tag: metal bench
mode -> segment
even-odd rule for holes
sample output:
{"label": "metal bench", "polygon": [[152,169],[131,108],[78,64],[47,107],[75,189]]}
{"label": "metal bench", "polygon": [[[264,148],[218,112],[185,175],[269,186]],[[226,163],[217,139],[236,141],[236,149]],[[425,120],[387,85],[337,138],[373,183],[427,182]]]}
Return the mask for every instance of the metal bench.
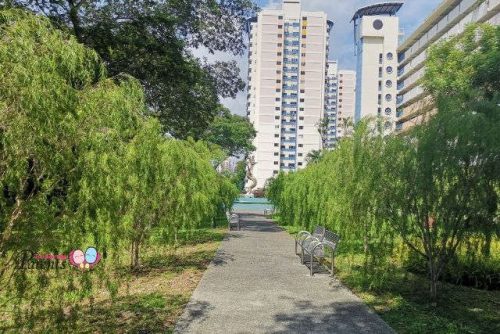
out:
{"label": "metal bench", "polygon": [[333,277],[334,271],[334,254],[339,241],[340,241],[340,237],[336,234],[326,229],[322,239],[323,240],[313,237],[307,238],[303,244],[302,248],[301,257],[301,263],[305,264],[305,255],[309,256],[310,274],[312,276],[314,275],[313,266],[315,258],[317,259],[320,265],[322,260],[328,255],[326,251],[328,248],[331,252],[331,270],[330,272]]}
{"label": "metal bench", "polygon": [[316,226],[313,232],[314,233],[311,233],[307,231],[301,231],[296,235],[295,240],[295,251],[296,255],[301,254],[296,251],[299,245],[302,249],[304,243],[307,239],[312,237],[317,239],[320,241],[322,241],[324,235],[326,230],[324,227],[320,226]]}
{"label": "metal bench", "polygon": [[228,222],[228,228],[230,231],[232,226],[233,226],[237,228],[237,230],[240,230],[240,219],[238,214],[230,213],[231,212],[226,212],[226,214]]}
{"label": "metal bench", "polygon": [[268,217],[271,216],[271,218],[274,213],[275,213],[275,209],[273,208],[271,209],[264,209],[264,215]]}

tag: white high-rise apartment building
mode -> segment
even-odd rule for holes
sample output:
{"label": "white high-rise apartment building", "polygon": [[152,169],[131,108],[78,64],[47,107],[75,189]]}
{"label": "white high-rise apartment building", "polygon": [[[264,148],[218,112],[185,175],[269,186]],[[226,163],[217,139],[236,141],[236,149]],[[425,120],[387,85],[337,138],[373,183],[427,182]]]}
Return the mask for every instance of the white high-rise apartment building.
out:
{"label": "white high-rise apartment building", "polygon": [[338,108],[337,131],[337,138],[341,138],[347,135],[346,131],[354,121],[355,117],[356,95],[356,72],[349,70],[339,70],[338,75],[338,103],[337,108]]}
{"label": "white high-rise apartment building", "polygon": [[338,65],[336,61],[329,61],[328,66],[326,82],[325,109],[326,130],[324,148],[331,149],[335,147],[338,140],[346,135],[346,126],[354,121],[356,91],[355,93],[356,83],[356,72],[348,70],[339,70]]}
{"label": "white high-rise apartment building", "polygon": [[380,116],[385,117],[384,127],[386,131],[392,131],[395,126],[396,113],[397,77],[397,51],[399,36],[399,19],[396,14],[402,6],[402,2],[388,2],[364,7],[358,10],[352,18],[355,28],[355,42],[357,57],[357,73],[355,122],[366,116]]}
{"label": "white high-rise apartment building", "polygon": [[337,61],[328,61],[325,94],[325,113],[324,118],[325,122],[323,132],[325,130],[323,148],[327,149],[331,149],[335,147],[337,140],[337,128],[338,112],[337,108],[338,96],[338,66]]}
{"label": "white high-rise apartment building", "polygon": [[249,62],[248,117],[255,127],[257,134],[254,143],[256,149],[254,156],[256,164],[253,169],[253,174],[257,180],[257,188],[263,188],[267,180],[282,171],[293,171],[305,167],[307,154],[313,150],[321,149],[322,142],[318,127],[325,111],[325,80],[329,33],[333,25],[324,12],[302,12],[300,0],[283,0],[282,9],[267,9],[260,12],[257,17],[249,21]]}
{"label": "white high-rise apartment building", "polygon": [[467,24],[475,22],[486,22],[496,25],[500,25],[500,0],[445,0],[440,5],[425,21],[420,27],[401,44],[398,50],[398,90],[399,88],[396,131],[403,131],[426,120],[426,117],[434,112],[434,105],[418,82],[424,76],[426,53],[429,47],[436,42],[453,36],[463,32]]}

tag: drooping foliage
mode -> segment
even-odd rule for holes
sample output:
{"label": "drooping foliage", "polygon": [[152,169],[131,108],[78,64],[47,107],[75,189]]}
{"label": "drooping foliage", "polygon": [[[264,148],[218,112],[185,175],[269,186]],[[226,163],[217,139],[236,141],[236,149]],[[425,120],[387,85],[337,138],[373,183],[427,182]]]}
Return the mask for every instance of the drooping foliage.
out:
{"label": "drooping foliage", "polygon": [[437,281],[461,256],[467,263],[490,260],[490,244],[500,236],[499,207],[500,171],[500,111],[498,78],[500,74],[499,58],[500,28],[487,25],[474,25],[467,28],[464,34],[438,44],[429,50],[425,76],[422,83],[434,100],[437,111],[427,122],[402,135],[382,136],[372,130],[377,128],[376,123],[365,120],[356,125],[352,137],[341,140],[337,148],[304,170],[293,174],[282,174],[269,186],[268,195],[278,208],[282,220],[311,230],[317,223],[340,233],[342,239],[340,252],[365,255],[364,270],[368,283],[375,284],[390,272],[394,257],[419,257],[423,260],[430,282],[430,297],[435,301],[437,294]]}
{"label": "drooping foliage", "polygon": [[[230,204],[238,192],[227,178],[217,174],[211,161],[214,154],[211,147],[203,143],[165,138],[158,120],[144,116],[147,107],[140,82],[126,75],[108,77],[103,63],[95,52],[78,43],[74,37],[54,28],[48,20],[19,10],[1,10],[0,16],[0,306],[3,310],[14,311],[22,328],[32,328],[38,312],[47,308],[72,310],[61,324],[71,320],[77,309],[78,301],[105,287],[113,294],[117,288],[115,271],[122,267],[124,250],[130,249],[132,266],[139,266],[140,246],[146,241],[152,228],[161,228],[172,234],[181,229],[192,229],[206,219],[210,220],[221,203]],[[32,259],[32,254],[67,254],[74,249],[90,247],[95,246],[104,258],[93,270],[83,272],[69,266],[68,261],[42,262]],[[49,264],[53,265],[51,269],[35,270]]]}
{"label": "drooping foliage", "polygon": [[178,138],[194,137],[198,139],[217,114],[220,97],[233,97],[245,87],[235,61],[209,63],[195,58],[191,50],[199,48],[211,52],[227,52],[231,54],[241,54],[245,48],[243,31],[247,18],[256,10],[251,0],[166,0],[94,0],[90,1],[56,0],[0,0],[0,6],[17,6],[48,17],[58,27],[74,35],[78,41],[95,50],[107,65],[111,77],[124,73],[134,76],[143,86],[148,107],[146,111],[158,118],[166,131]]}

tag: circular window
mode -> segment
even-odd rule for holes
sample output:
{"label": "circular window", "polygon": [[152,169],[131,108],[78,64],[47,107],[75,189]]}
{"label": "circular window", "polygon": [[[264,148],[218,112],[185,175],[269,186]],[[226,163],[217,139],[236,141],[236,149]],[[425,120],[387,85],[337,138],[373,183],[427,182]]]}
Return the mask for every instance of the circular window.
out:
{"label": "circular window", "polygon": [[391,88],[392,86],[392,81],[391,80],[387,80],[386,82],[386,86],[387,88]]}
{"label": "circular window", "polygon": [[390,66],[389,65],[386,69],[387,73],[390,74],[393,72],[393,68]]}
{"label": "circular window", "polygon": [[392,123],[390,122],[385,122],[384,126],[386,130],[390,129],[392,127]]}
{"label": "circular window", "polygon": [[391,108],[386,108],[385,110],[385,114],[388,115],[390,115],[392,112]]}
{"label": "circular window", "polygon": [[386,56],[388,60],[392,60],[393,58],[393,53],[389,52]]}
{"label": "circular window", "polygon": [[383,25],[383,22],[381,20],[377,19],[373,22],[373,27],[377,30],[378,30],[382,29]]}
{"label": "circular window", "polygon": [[385,98],[386,100],[386,101],[390,102],[392,99],[392,95],[390,94],[386,94]]}

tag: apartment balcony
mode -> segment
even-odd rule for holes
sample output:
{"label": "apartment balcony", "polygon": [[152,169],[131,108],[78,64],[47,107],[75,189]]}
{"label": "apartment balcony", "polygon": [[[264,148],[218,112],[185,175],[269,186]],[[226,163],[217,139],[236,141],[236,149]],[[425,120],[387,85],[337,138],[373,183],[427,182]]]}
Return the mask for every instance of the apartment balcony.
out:
{"label": "apartment balcony", "polygon": [[296,153],[296,149],[292,149],[288,148],[287,149],[283,149],[279,150],[282,152],[291,153]]}
{"label": "apartment balcony", "polygon": [[284,161],[296,161],[296,157],[292,156],[294,157],[282,157],[281,160]]}
{"label": "apartment balcony", "polygon": [[289,143],[294,144],[296,143],[296,139],[294,138],[290,138],[292,139],[282,139],[281,142],[284,143]]}
{"label": "apartment balcony", "polygon": [[398,118],[403,116],[404,112],[401,110],[402,111],[397,111],[396,113],[396,117],[398,117]]}
{"label": "apartment balcony", "polygon": [[283,121],[281,124],[285,126],[290,125],[290,126],[294,126],[298,123],[295,121]]}
{"label": "apartment balcony", "polygon": [[405,72],[405,71],[404,67],[400,68],[399,68],[397,72],[398,77],[402,76]]}

